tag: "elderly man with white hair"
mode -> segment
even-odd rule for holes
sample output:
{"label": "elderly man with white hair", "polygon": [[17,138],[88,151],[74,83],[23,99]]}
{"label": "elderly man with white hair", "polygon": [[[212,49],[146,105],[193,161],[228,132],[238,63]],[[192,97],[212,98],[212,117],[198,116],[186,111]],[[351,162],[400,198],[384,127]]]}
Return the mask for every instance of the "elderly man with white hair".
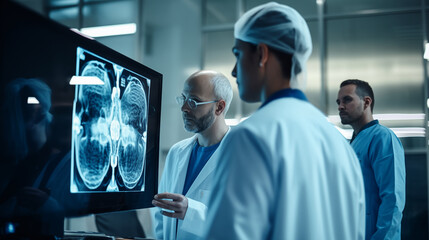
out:
{"label": "elderly man with white hair", "polygon": [[207,209],[209,208],[208,200],[211,193],[214,170],[217,166],[219,159],[214,156],[221,154],[217,150],[222,143],[229,130],[225,120],[225,115],[231,103],[233,92],[228,79],[222,74],[212,71],[198,71],[190,76],[185,82],[182,94],[176,99],[181,108],[185,129],[196,134],[192,137],[181,141],[172,146],[168,154],[158,191],[153,200],[153,205],[162,209],[153,209],[156,239],[202,239]]}
{"label": "elderly man with white hair", "polygon": [[222,154],[215,176],[215,185],[211,196],[207,219],[206,239],[285,239],[350,240],[363,239],[365,230],[365,199],[362,175],[358,160],[355,153],[346,140],[335,128],[320,111],[310,104],[301,90],[297,89],[305,78],[305,66],[312,49],[310,34],[306,23],[297,11],[287,6],[271,2],[254,8],[243,15],[237,22],[234,30],[235,44],[232,50],[237,59],[232,74],[237,80],[240,97],[246,102],[262,102],[261,106],[251,117],[232,129],[219,150]]}

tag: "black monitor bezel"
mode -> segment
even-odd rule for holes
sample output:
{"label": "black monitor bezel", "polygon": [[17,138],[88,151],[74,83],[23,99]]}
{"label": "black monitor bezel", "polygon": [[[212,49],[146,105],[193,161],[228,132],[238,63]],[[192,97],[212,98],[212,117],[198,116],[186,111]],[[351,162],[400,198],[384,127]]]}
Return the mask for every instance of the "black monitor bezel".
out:
{"label": "black monitor bezel", "polygon": [[[57,22],[51,20],[19,4],[8,0],[6,1],[1,1],[1,24],[3,31],[0,42],[3,48],[10,31],[19,31],[23,29],[15,29],[16,26],[21,27],[28,23],[28,27],[44,27],[45,29],[70,40],[76,47],[82,47],[119,65],[125,66],[130,70],[142,75],[152,80],[149,104],[150,114],[149,118],[148,135],[153,139],[153,149],[147,149],[148,156],[152,157],[147,163],[146,172],[150,171],[150,174],[146,174],[146,190],[143,192],[118,192],[96,193],[75,193],[89,199],[89,204],[86,209],[81,209],[81,211],[68,213],[66,216],[78,216],[90,214],[146,208],[152,207],[152,201],[153,195],[157,193],[158,181],[159,151],[159,144],[161,109],[162,87],[163,75],[156,71],[92,39],[82,35]],[[3,90],[5,86],[13,77],[2,74],[0,87]],[[11,14],[17,14],[16,18],[6,20]],[[20,19],[15,27],[13,19]],[[2,57],[2,65],[6,60],[1,51]]]}

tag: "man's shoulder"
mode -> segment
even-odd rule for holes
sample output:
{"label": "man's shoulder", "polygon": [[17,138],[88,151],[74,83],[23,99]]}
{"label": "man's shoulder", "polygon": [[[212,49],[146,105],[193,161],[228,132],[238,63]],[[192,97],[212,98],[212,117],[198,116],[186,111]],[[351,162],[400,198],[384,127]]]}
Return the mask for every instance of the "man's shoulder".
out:
{"label": "man's shoulder", "polygon": [[196,138],[197,137],[194,136],[187,138],[180,141],[174,144],[170,149],[170,151],[179,151],[185,149],[190,145],[194,143]]}
{"label": "man's shoulder", "polygon": [[176,143],[169,149],[166,160],[166,165],[176,164],[181,161],[187,159],[182,157],[185,156],[193,149],[189,146],[193,146],[192,145],[195,140],[195,137],[191,137],[180,141]]}
{"label": "man's shoulder", "polygon": [[397,139],[397,137],[395,133],[389,128],[383,125],[379,124],[375,124],[375,125],[371,127],[367,130],[371,130],[367,133],[372,134],[374,139],[385,140],[391,141],[393,139]]}
{"label": "man's shoulder", "polygon": [[401,141],[399,139],[393,131],[389,128],[383,125],[379,124],[375,124],[375,125],[369,128],[367,132],[368,133],[361,137],[363,137],[368,140],[369,140],[368,144],[370,149],[379,151],[383,150],[384,151],[391,151],[387,149],[403,149]]}
{"label": "man's shoulder", "polygon": [[222,148],[224,152],[224,146],[229,146],[228,149],[230,149],[231,144],[235,144],[240,143],[241,145],[246,144],[243,142],[243,138],[248,139],[252,139],[256,138],[261,140],[262,141],[261,137],[262,137],[260,133],[266,128],[263,125],[259,124],[255,120],[253,115],[236,125],[237,126],[232,126],[221,142],[220,148]]}
{"label": "man's shoulder", "polygon": [[257,135],[266,136],[268,131],[272,131],[275,127],[282,128],[308,129],[309,124],[313,124],[319,126],[324,124],[328,126],[326,118],[319,110],[309,103],[304,101],[292,98],[285,98],[274,101],[259,109],[248,118],[236,126],[231,129],[234,136],[238,132],[245,132],[252,135]]}
{"label": "man's shoulder", "polygon": [[242,134],[246,132],[250,134],[255,134],[264,128],[264,126],[269,123],[266,121],[261,121],[261,119],[259,119],[258,112],[255,112],[254,114],[243,121],[239,124],[231,128],[227,136],[228,137],[232,137],[238,134],[238,135]]}

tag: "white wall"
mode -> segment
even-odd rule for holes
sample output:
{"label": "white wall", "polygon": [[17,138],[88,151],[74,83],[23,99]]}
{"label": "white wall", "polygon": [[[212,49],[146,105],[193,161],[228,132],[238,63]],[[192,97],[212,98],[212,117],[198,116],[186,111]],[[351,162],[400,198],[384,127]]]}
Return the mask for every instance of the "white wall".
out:
{"label": "white wall", "polygon": [[180,140],[190,136],[184,129],[180,109],[175,101],[175,97],[181,94],[183,88],[183,84],[189,75],[200,68],[201,56],[201,0],[144,0],[143,13],[144,28],[143,59],[142,63],[154,69],[163,74],[164,78],[163,82],[161,122],[160,151],[160,174],[162,170],[166,152],[172,145]]}
{"label": "white wall", "polygon": [[[184,131],[180,108],[175,101],[175,97],[181,94],[184,82],[190,74],[200,69],[202,44],[201,23],[201,0],[145,0],[143,7],[143,56],[142,63],[155,70],[163,74],[162,100],[161,125],[159,171],[159,179],[162,175],[166,155],[170,147],[177,142],[192,135]],[[154,237],[153,233],[149,227],[152,225],[148,210],[139,212],[139,218],[148,237]]]}

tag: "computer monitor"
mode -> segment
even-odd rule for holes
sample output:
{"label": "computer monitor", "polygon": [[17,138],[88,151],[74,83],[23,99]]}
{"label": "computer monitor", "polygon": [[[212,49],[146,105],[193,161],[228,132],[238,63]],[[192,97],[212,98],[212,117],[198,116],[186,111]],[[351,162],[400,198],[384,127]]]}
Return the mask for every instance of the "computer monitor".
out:
{"label": "computer monitor", "polygon": [[151,201],[157,191],[162,74],[60,24],[50,20],[16,3],[8,1],[0,1],[0,90],[1,123],[0,162],[0,236],[9,234],[52,235],[62,235],[63,217],[152,207]]}

